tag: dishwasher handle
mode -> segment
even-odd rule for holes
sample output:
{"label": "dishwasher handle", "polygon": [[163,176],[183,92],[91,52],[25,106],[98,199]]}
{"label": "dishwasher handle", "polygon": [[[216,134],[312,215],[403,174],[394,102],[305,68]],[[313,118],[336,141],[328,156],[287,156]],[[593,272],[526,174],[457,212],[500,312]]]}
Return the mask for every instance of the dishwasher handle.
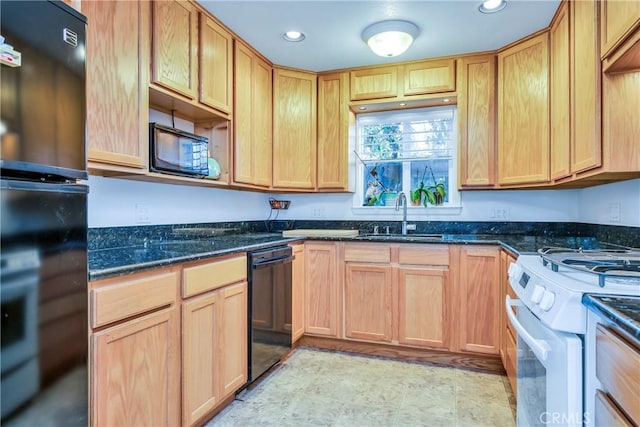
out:
{"label": "dishwasher handle", "polygon": [[258,258],[252,261],[251,265],[252,269],[256,269],[265,268],[269,266],[280,264],[291,263],[294,258],[290,255],[282,255],[284,256],[269,258]]}

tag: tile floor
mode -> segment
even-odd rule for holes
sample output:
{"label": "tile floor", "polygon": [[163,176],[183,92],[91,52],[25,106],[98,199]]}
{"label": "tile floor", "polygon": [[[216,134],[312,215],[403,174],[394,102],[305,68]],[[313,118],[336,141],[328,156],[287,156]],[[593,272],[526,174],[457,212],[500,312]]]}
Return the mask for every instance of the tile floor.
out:
{"label": "tile floor", "polygon": [[230,426],[252,427],[257,426],[351,426],[466,426],[514,426],[513,397],[505,377],[497,374],[480,373],[467,370],[305,348],[298,348],[287,360],[254,388],[241,393],[232,404],[207,423],[205,427]]}

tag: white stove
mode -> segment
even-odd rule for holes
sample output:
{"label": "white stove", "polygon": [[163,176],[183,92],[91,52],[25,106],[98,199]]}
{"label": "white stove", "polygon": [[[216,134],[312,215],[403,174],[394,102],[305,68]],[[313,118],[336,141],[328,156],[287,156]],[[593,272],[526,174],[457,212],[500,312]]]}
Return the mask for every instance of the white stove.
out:
{"label": "white stove", "polygon": [[581,303],[583,294],[631,295],[640,296],[640,250],[630,248],[606,250],[590,250],[586,251],[561,248],[544,248],[536,255],[520,255],[515,264],[510,265],[509,274],[511,286],[522,303],[549,328],[554,330],[579,334],[585,334],[587,309]]}
{"label": "white stove", "polygon": [[577,250],[561,248],[546,248],[539,250],[538,254],[522,255],[509,267],[509,282],[518,299],[513,299],[507,296],[505,302],[507,316],[517,333],[517,388],[518,400],[517,417],[519,426],[541,426],[554,425],[577,426],[588,425],[593,421],[591,408],[583,402],[584,378],[591,376],[582,369],[590,366],[584,363],[584,340],[589,331],[587,309],[582,303],[583,294],[640,296],[640,249],[614,247],[603,250]]}

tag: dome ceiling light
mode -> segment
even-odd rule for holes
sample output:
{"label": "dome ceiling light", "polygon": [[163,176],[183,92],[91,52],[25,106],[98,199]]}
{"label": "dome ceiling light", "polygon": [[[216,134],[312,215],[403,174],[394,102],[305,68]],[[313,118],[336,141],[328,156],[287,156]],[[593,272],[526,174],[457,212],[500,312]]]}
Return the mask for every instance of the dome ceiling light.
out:
{"label": "dome ceiling light", "polygon": [[419,30],[417,26],[411,22],[399,20],[389,20],[375,23],[365,28],[362,33],[362,38],[368,45],[375,54],[384,57],[395,57],[405,52],[419,34]]}
{"label": "dome ceiling light", "polygon": [[297,31],[288,31],[283,34],[283,38],[287,41],[292,42],[298,42],[302,41],[306,38],[305,37],[304,33]]}
{"label": "dome ceiling light", "polygon": [[486,0],[478,7],[479,11],[486,14],[493,13],[497,12],[505,8],[507,4],[507,0]]}

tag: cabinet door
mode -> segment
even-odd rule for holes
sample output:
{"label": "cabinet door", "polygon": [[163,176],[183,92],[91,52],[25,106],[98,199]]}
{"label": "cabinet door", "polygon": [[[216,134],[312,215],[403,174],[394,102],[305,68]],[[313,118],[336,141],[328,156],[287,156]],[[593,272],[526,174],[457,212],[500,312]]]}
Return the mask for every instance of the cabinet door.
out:
{"label": "cabinet door", "polygon": [[339,286],[337,272],[336,243],[305,243],[305,289],[304,293],[305,303],[305,333],[337,337],[338,333],[339,305]]}
{"label": "cabinet door", "polygon": [[550,179],[559,179],[570,175],[570,127],[570,110],[571,102],[570,75],[569,18],[569,2],[564,2],[557,13],[550,30],[550,115],[551,119],[550,150],[551,155],[550,164]]}
{"label": "cabinet door", "polygon": [[132,168],[134,172],[143,173],[147,166],[148,128],[147,83],[148,73],[142,59],[138,57],[139,44],[144,47],[141,26],[141,13],[146,4],[139,2],[83,1],[82,11],[91,23],[87,28],[87,61],[86,65],[87,81],[94,84],[86,84],[88,158],[91,168],[103,169],[105,165],[115,165]]}
{"label": "cabinet door", "polygon": [[498,157],[499,161],[498,176],[500,185],[539,183],[549,182],[549,132],[548,55],[548,34],[544,33],[509,48],[498,55]]}
{"label": "cabinet door", "polygon": [[450,345],[450,327],[452,320],[450,314],[451,301],[448,271],[440,269],[399,267],[398,293],[399,305],[398,315],[399,321],[399,343],[408,345],[449,349]]}
{"label": "cabinet door", "polygon": [[316,112],[317,100],[316,74],[279,69],[274,69],[273,101],[274,99],[273,121],[273,188],[311,189],[315,188],[316,172],[316,142],[317,116]]}
{"label": "cabinet door", "polygon": [[378,67],[374,68],[350,71],[350,97],[351,101],[376,99],[385,98],[394,98],[398,96],[398,66],[388,66],[386,67]]}
{"label": "cabinet door", "polygon": [[402,66],[402,73],[404,77],[404,82],[403,93],[405,96],[418,95],[422,95],[434,93],[451,92],[456,90],[456,80],[455,59],[448,59],[446,60],[435,60],[416,62]]}
{"label": "cabinet door", "polygon": [[273,92],[272,69],[270,65],[258,58],[254,58],[253,71],[252,120],[252,146],[253,184],[266,187],[272,186],[272,166],[273,162],[272,155],[273,145],[272,141],[273,135]]}
{"label": "cabinet door", "polygon": [[512,389],[515,396],[517,393],[517,333],[513,328],[507,318],[506,313],[503,308],[506,295],[517,298],[509,283],[508,272],[510,264],[515,262],[515,258],[502,250],[500,255],[501,263],[501,275],[502,287],[500,304],[498,308],[501,312],[501,343],[500,356]]}
{"label": "cabinet door", "polygon": [[94,333],[91,338],[91,356],[92,388],[93,426],[124,426],[131,425],[174,426],[180,424],[180,413],[179,326],[177,308],[173,307]]}
{"label": "cabinet door", "polygon": [[291,320],[292,342],[297,341],[304,333],[304,304],[305,276],[305,256],[304,245],[293,246],[294,259],[292,265],[292,303]]}
{"label": "cabinet door", "polygon": [[271,185],[272,146],[272,82],[271,67],[259,58],[246,46],[236,41],[234,53],[235,74],[234,97],[234,182],[239,183],[267,187]]}
{"label": "cabinet door", "polygon": [[599,2],[601,10],[600,22],[602,54],[602,58],[608,57],[615,49],[640,23],[640,2],[636,1],[604,0]]}
{"label": "cabinet door", "polygon": [[207,15],[200,13],[199,57],[200,77],[199,102],[227,113],[231,113],[233,96],[232,91],[233,56],[232,47],[232,35]]}
{"label": "cabinet door", "polygon": [[216,339],[219,326],[219,305],[218,292],[211,292],[182,303],[182,397],[183,401],[182,410],[183,425],[189,426],[194,424],[217,405],[220,400],[220,391],[217,385],[219,373],[218,368],[218,355],[220,351]]}
{"label": "cabinet door", "polygon": [[247,382],[248,374],[248,351],[247,320],[248,316],[247,307],[247,281],[220,289],[220,311],[220,315],[218,323],[220,327],[218,344],[219,352],[218,363],[219,361],[220,391],[221,400],[234,393]]}
{"label": "cabinet door", "polygon": [[500,317],[503,310],[501,302],[500,249],[491,247],[472,247],[460,248],[459,277],[459,290],[460,294],[458,298],[459,335],[460,339],[459,346],[461,350],[480,353],[499,354],[500,342]]}
{"label": "cabinet door", "polygon": [[317,176],[317,186],[318,190],[327,189],[334,189],[347,190],[348,184],[348,165],[349,125],[350,113],[348,105],[348,72],[320,75],[318,79],[318,103]]}
{"label": "cabinet door", "polygon": [[598,4],[595,0],[571,1],[572,47],[572,79],[571,83],[572,91],[572,103],[571,172],[575,173],[585,171],[600,166],[602,162],[601,119],[601,66],[598,41],[598,16],[597,12]]}
{"label": "cabinet door", "polygon": [[345,301],[345,334],[347,338],[363,339],[377,341],[390,342],[392,338],[392,276],[391,266],[347,263],[344,295]]}
{"label": "cabinet door", "polygon": [[459,163],[459,180],[461,188],[470,187],[491,187],[495,185],[496,176],[496,134],[495,130],[496,110],[496,59],[494,55],[486,55],[475,57],[470,57],[459,60],[458,73],[458,113],[460,152]]}
{"label": "cabinet door", "polygon": [[198,42],[198,14],[194,5],[187,1],[171,0],[153,1],[152,38],[152,82],[185,96],[190,99],[196,99],[198,69],[197,71]]}
{"label": "cabinet door", "polygon": [[234,130],[233,134],[234,142],[234,159],[233,178],[234,182],[238,183],[253,184],[252,138],[253,89],[253,64],[254,58],[252,53],[243,45],[236,41],[234,47],[234,117],[233,122]]}

